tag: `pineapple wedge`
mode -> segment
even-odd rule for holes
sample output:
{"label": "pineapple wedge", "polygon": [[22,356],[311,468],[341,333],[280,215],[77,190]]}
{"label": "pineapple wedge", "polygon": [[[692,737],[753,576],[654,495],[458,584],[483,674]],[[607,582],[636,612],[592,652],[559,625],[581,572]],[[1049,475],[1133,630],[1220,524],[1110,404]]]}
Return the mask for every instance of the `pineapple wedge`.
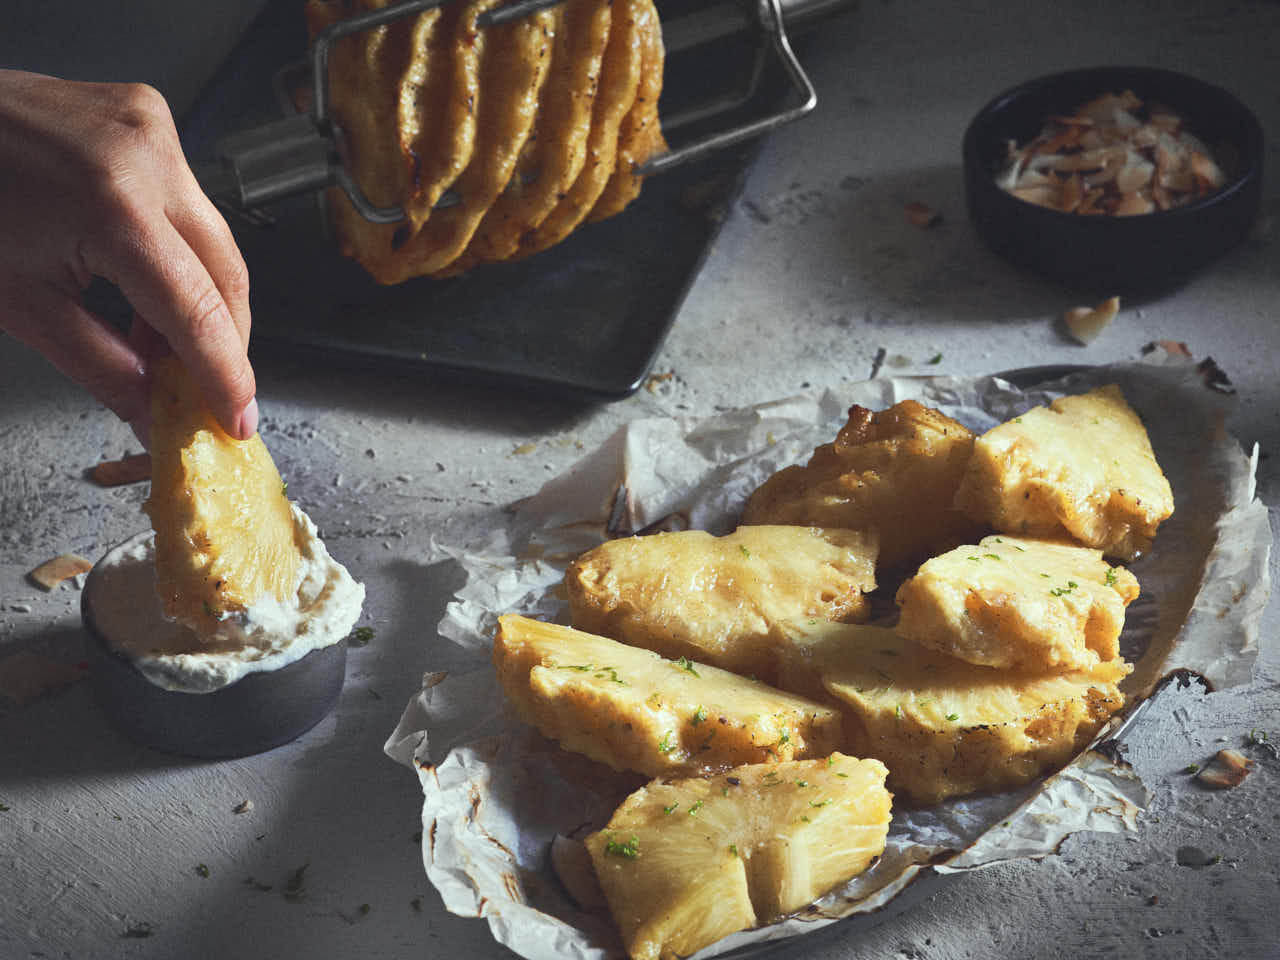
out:
{"label": "pineapple wedge", "polygon": [[797,911],[868,868],[885,848],[892,797],[884,786],[887,769],[877,760],[857,760],[835,752],[826,759],[737,767],[716,778],[655,781],[627,797],[604,829],[586,840],[603,891],[630,957],[639,960],[687,956],[729,934]]}
{"label": "pineapple wedge", "polygon": [[223,431],[204,406],[198,389],[176,357],[169,356],[155,364],[151,408],[152,487],[144,507],[155,531],[157,589],[166,615],[205,635],[227,614],[244,610],[266,595],[283,602],[296,585],[301,555],[295,539],[295,525],[282,480],[260,436],[237,442]]}
{"label": "pineapple wedge", "polygon": [[952,503],[973,447],[974,435],[960,423],[914,400],[906,400],[878,413],[855,404],[834,442],[816,448],[807,466],[791,466],[773,475],[750,496],[742,520],[744,524],[778,523],[875,530],[879,535],[879,562],[891,570],[962,543],[982,532],[980,527],[954,508]]}
{"label": "pineapple wedge", "polygon": [[841,734],[840,711],[719,669],[684,659],[668,661],[657,654],[566,627],[514,615],[501,616],[493,650],[494,663],[502,688],[521,716],[561,746],[617,769],[637,771],[651,776],[718,771],[737,764],[796,759],[827,754],[838,746]]}
{"label": "pineapple wedge", "polygon": [[956,496],[956,506],[976,519],[990,523],[998,531],[1044,537],[1060,537],[1065,534],[1112,557],[1130,560],[1149,549],[1158,527],[1174,510],[1172,491],[1157,462],[1145,428],[1116,385],[1106,385],[1082,395],[1059,398],[1048,407],[1037,407],[987,432],[975,442],[973,455]]}
{"label": "pineapple wedge", "polygon": [[1066,762],[1089,742],[1107,718],[1122,707],[1125,700],[1117,685],[1132,669],[1121,659],[1098,664],[1090,670],[1057,673],[998,670],[966,663],[922,648],[884,628],[861,625],[824,624],[810,629],[811,658],[827,690],[847,707],[846,748],[859,755],[881,759],[890,769],[889,788],[910,805],[929,806],[953,796],[1013,789]]}
{"label": "pineapple wedge", "polygon": [[781,625],[794,619],[865,620],[869,605],[863,594],[875,588],[875,533],[806,527],[769,525],[743,527],[723,538],[694,530],[612,540],[584,554],[568,569],[565,579],[572,626],[676,658],[683,656],[769,682],[775,674],[775,651]]}
{"label": "pineapple wedge", "polygon": [[990,536],[975,545],[963,546],[928,561],[896,592],[901,615],[896,632],[923,645],[977,665],[1049,670],[1084,669],[1119,657],[1119,641],[1127,605],[1139,595],[1138,581],[1126,568],[1108,566],[1098,550],[1067,544],[1011,537]]}

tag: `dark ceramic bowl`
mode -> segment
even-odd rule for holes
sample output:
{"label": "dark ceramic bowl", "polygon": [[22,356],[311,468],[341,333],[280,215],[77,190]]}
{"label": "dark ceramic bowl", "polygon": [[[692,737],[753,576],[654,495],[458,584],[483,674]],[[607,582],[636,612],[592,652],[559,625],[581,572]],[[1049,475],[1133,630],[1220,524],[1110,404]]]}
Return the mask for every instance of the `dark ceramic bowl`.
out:
{"label": "dark ceramic bowl", "polygon": [[204,759],[240,757],[260,753],[292,741],[321,721],[334,707],[344,682],[347,644],[344,640],[314,651],[275,671],[252,673],[212,693],[184,693],[161,688],[147,679],[130,659],[115,652],[97,627],[93,613],[96,566],[87,578],[81,601],[82,620],[90,639],[91,680],[95,696],[112,724],[133,742],[168,753]]}
{"label": "dark ceramic bowl", "polygon": [[[963,147],[966,198],[971,219],[986,245],[1017,265],[1097,296],[1120,294],[1152,295],[1171,289],[1245,238],[1259,209],[1264,145],[1262,132],[1256,117],[1230,93],[1187,75],[1146,67],[1102,67],[1061,73],[1033,80],[998,95],[977,114],[966,131]],[[1215,193],[1176,209],[1128,217],[1069,214],[1021,201],[997,186],[995,176],[1005,162],[1007,140],[1025,143],[1037,134],[1048,116],[1067,113],[1100,94],[1133,90],[1141,100],[1163,102],[1185,119],[1187,129],[1209,146],[1227,178],[1226,185]]]}

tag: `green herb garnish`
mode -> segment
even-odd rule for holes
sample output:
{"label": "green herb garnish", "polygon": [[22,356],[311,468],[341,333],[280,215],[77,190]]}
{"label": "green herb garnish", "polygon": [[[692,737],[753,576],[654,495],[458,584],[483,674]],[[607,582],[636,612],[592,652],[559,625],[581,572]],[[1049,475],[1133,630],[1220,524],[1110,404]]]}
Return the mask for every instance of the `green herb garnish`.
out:
{"label": "green herb garnish", "polygon": [[362,647],[367,645],[375,636],[375,632],[373,628],[366,626],[362,626],[354,629],[348,638],[348,645],[353,646]]}
{"label": "green herb garnish", "polygon": [[678,801],[663,807],[664,814],[669,815],[676,810],[680,806]]}
{"label": "green herb garnish", "polygon": [[943,355],[940,351],[932,357],[927,361],[929,365],[936,365],[940,363],[943,359]]}
{"label": "green herb garnish", "polygon": [[203,878],[208,878],[210,875],[209,867],[203,863],[199,863],[194,869],[197,875]]}
{"label": "green herb garnish", "polygon": [[696,677],[700,677],[692,662],[686,657],[681,656],[678,660],[674,661],[674,665],[692,674]]}
{"label": "green herb garnish", "polygon": [[749,559],[751,555],[749,549],[744,545],[740,545],[739,549],[744,557]]}
{"label": "green herb garnish", "polygon": [[626,843],[620,843],[613,839],[607,841],[604,848],[605,854],[619,856],[629,859],[636,859],[639,855],[639,841],[638,836],[632,835]]}
{"label": "green herb garnish", "polygon": [[707,713],[703,706],[699,705],[691,717],[691,724],[696,726],[707,720]]}
{"label": "green herb garnish", "polygon": [[1115,568],[1109,566],[1105,578],[1105,584],[1109,586],[1113,586],[1116,584],[1118,579]]}
{"label": "green herb garnish", "polygon": [[664,735],[657,745],[658,752],[664,755],[671,753],[675,749],[675,745],[672,741],[673,731],[667,730]]}
{"label": "green herb garnish", "polygon": [[946,720],[950,722],[954,722],[954,721],[958,720],[958,713],[951,713],[946,716]]}
{"label": "green herb garnish", "polygon": [[700,810],[704,805],[704,801],[698,799],[690,808],[688,812],[689,816],[696,816]]}

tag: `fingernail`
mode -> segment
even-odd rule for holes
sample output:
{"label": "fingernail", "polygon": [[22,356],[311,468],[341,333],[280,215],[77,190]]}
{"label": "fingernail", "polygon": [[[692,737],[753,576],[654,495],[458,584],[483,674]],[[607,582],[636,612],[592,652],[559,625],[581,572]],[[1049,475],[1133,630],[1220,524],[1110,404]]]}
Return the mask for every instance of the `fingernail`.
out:
{"label": "fingernail", "polygon": [[259,412],[256,397],[248,403],[241,416],[239,426],[239,439],[244,440],[250,439],[257,431],[259,420]]}

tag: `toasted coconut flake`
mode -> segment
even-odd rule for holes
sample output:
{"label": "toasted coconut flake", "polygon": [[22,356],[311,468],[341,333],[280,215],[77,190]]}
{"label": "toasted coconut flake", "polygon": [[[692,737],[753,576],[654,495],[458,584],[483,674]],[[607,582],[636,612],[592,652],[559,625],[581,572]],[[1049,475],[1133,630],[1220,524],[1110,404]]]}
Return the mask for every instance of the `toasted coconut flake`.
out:
{"label": "toasted coconut flake", "polygon": [[151,475],[151,459],[149,454],[144,452],[125,456],[118,460],[102,461],[89,470],[89,478],[98,486],[111,487],[130,484],[149,479]]}
{"label": "toasted coconut flake", "polygon": [[56,660],[25,650],[0,659],[0,695],[20,706],[24,706],[50,693],[71,685],[87,676],[87,671],[74,664]]}
{"label": "toasted coconut flake", "polygon": [[51,591],[62,582],[91,570],[93,565],[90,561],[76,554],[68,553],[53,558],[40,565],[28,574],[29,579],[44,590]]}
{"label": "toasted coconut flake", "polygon": [[1072,174],[1063,184],[1059,197],[1058,209],[1067,213],[1073,212],[1080,206],[1085,194],[1085,189],[1078,174]]}
{"label": "toasted coconut flake", "polygon": [[940,213],[927,205],[919,202],[914,201],[905,204],[904,209],[907,221],[918,227],[927,228],[940,223],[942,218]]}
{"label": "toasted coconut flake", "polygon": [[1017,198],[1037,205],[1056,209],[1058,205],[1058,187],[1048,184],[1031,187],[1019,187],[1011,192]]}
{"label": "toasted coconut flake", "polygon": [[1190,154],[1189,162],[1192,173],[1203,185],[1198,182],[1197,187],[1215,189],[1221,186],[1225,180],[1223,173],[1213,159],[1205,153],[1197,150]]}
{"label": "toasted coconut flake", "polygon": [[1112,297],[1094,307],[1076,307],[1066,311],[1063,318],[1066,326],[1072,337],[1084,346],[1092,343],[1106,328],[1116,316],[1119,308],[1119,297]]}
{"label": "toasted coconut flake", "polygon": [[1224,749],[1219,751],[1208,765],[1198,773],[1196,779],[1205,786],[1216,789],[1229,789],[1240,785],[1252,769],[1255,761],[1237,751]]}
{"label": "toasted coconut flake", "polygon": [[1192,353],[1187,346],[1185,342],[1165,339],[1152,342],[1143,348],[1144,355],[1158,349],[1162,349],[1165,353],[1171,356],[1183,356],[1188,358],[1192,358]]}
{"label": "toasted coconut flake", "polygon": [[[1145,104],[1131,91],[1104,94],[1080,106],[1072,115],[1051,115],[1038,135],[1023,147],[1010,142],[1005,165],[994,179],[1001,188],[1024,201],[1066,212],[1130,216],[1178,207],[1222,187],[1227,180],[1206,146],[1184,129],[1182,119],[1161,104]],[[1102,197],[1090,197],[1089,191],[1100,188],[1105,191]],[[1072,180],[1079,174],[1084,189],[1078,191]]]}
{"label": "toasted coconut flake", "polygon": [[1137,154],[1131,154],[1123,168],[1118,171],[1115,178],[1116,189],[1122,194],[1134,194],[1149,184],[1155,168],[1152,164],[1144,160]]}

